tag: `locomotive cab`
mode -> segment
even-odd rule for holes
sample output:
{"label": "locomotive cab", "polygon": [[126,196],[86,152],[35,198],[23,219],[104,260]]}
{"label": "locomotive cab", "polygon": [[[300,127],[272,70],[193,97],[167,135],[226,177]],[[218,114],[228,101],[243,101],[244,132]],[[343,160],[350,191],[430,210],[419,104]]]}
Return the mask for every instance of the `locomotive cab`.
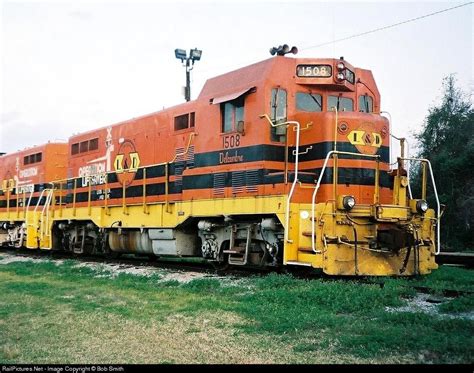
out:
{"label": "locomotive cab", "polygon": [[439,250],[439,203],[437,214],[426,203],[427,160],[410,160],[422,162],[424,167],[422,195],[419,199],[412,198],[403,151],[394,170],[390,169],[390,128],[388,120],[380,112],[380,95],[371,71],[355,68],[343,59],[290,59],[275,57],[292,61],[294,67],[292,79],[270,90],[270,115],[261,115],[269,122],[271,141],[278,142],[287,148],[285,164],[289,209],[286,225],[289,232],[285,237],[285,263],[321,267],[325,273],[335,275],[404,275],[428,273],[437,266],[433,257]]}

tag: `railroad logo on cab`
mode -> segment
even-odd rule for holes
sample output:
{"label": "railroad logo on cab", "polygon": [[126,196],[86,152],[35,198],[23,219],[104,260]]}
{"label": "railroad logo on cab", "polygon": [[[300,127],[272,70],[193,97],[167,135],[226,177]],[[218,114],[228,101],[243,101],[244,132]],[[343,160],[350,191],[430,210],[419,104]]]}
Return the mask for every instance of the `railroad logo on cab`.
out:
{"label": "railroad logo on cab", "polygon": [[360,153],[367,154],[376,154],[378,149],[382,146],[382,137],[379,133],[375,131],[375,125],[372,123],[362,123],[356,130],[352,130],[347,136],[350,143],[355,146]]}
{"label": "railroad logo on cab", "polygon": [[118,182],[123,185],[128,186],[131,184],[134,179],[140,165],[140,160],[138,152],[136,150],[134,143],[130,140],[124,140],[121,144],[117,154],[114,161],[114,168],[117,175]]}

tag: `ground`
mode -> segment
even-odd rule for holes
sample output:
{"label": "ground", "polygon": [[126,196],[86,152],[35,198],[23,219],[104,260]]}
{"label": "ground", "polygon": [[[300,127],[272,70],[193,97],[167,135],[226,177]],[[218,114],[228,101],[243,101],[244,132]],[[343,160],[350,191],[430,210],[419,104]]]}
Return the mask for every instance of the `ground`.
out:
{"label": "ground", "polygon": [[[272,274],[248,276],[218,276],[214,274],[128,265],[117,266],[77,261],[21,258],[2,251],[0,258],[0,363],[299,363],[473,363],[474,339],[474,271],[461,268],[444,266],[431,275],[415,279],[370,279],[358,280],[318,278],[306,279],[287,274]],[[414,284],[435,289],[435,294],[420,293],[413,289]],[[459,290],[461,297],[447,298],[441,289]]]}

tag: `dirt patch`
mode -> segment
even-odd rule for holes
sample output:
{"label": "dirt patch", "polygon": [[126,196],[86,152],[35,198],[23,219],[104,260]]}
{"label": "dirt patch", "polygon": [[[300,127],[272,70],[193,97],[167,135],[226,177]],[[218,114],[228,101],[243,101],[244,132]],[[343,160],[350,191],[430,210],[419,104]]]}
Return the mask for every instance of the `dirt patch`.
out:
{"label": "dirt patch", "polygon": [[50,261],[52,260],[45,258],[38,258],[23,256],[18,255],[14,255],[7,253],[2,253],[1,257],[0,258],[0,265],[4,265],[17,262],[33,262],[40,263],[49,262],[53,262],[57,265],[60,265],[64,263],[64,262],[65,261],[57,259],[59,260]]}
{"label": "dirt patch", "polygon": [[[160,268],[153,266],[137,266],[132,264],[112,263],[101,262],[103,263],[82,261],[74,265],[73,268],[88,268],[96,272],[95,278],[115,278],[121,274],[126,274],[136,276],[143,276],[147,277],[154,276],[158,277],[160,281],[177,281],[181,283],[186,283],[196,279],[209,278],[213,278],[221,280],[230,279],[227,277],[223,277],[215,275],[211,273],[200,272],[188,270],[177,270]],[[46,263],[53,263],[57,265],[61,265],[66,261],[58,259],[39,258],[15,255],[7,253],[2,253],[2,257],[0,257],[0,265],[6,265],[12,263],[23,262]]]}
{"label": "dirt patch", "polygon": [[441,313],[439,310],[439,305],[443,303],[447,302],[453,299],[449,297],[442,297],[438,296],[434,297],[433,295],[422,293],[418,293],[415,297],[407,301],[407,303],[405,306],[397,307],[387,307],[384,309],[388,312],[403,312],[414,313],[418,312],[440,317],[444,318],[457,319],[461,319],[474,320],[474,312],[464,313],[460,313],[455,315],[451,314]]}

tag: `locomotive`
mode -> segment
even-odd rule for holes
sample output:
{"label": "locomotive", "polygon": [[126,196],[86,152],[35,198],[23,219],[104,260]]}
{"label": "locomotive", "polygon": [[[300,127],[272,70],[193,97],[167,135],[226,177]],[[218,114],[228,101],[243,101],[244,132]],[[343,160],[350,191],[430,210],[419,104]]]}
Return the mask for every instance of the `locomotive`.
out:
{"label": "locomotive", "polygon": [[[267,267],[304,266],[332,275],[365,276],[408,276],[428,273],[437,268],[435,256],[439,252],[440,207],[430,208],[427,203],[427,182],[430,178],[436,190],[429,160],[405,157],[403,148],[393,170],[390,163],[390,123],[380,112],[381,98],[371,71],[353,66],[343,58],[295,58],[279,53],[274,57],[207,80],[197,99],[153,113],[70,137],[67,143],[51,143],[0,157],[0,245],[33,249],[70,251],[75,254],[102,254],[112,256],[129,253],[161,257],[201,257],[221,267],[230,266]],[[412,197],[406,161],[420,162],[423,172],[420,198]]]}

